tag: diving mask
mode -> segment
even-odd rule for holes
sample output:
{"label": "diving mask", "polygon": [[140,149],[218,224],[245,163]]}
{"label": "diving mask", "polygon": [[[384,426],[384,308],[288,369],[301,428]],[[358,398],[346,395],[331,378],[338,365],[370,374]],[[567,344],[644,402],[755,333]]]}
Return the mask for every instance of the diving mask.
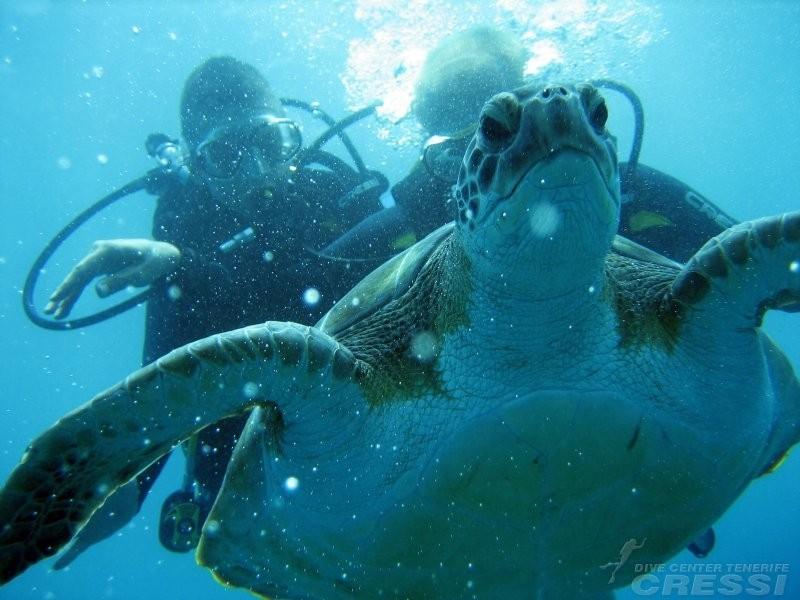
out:
{"label": "diving mask", "polygon": [[199,167],[209,176],[220,179],[228,179],[234,177],[244,161],[249,158],[268,164],[285,162],[294,156],[302,146],[302,138],[300,128],[294,121],[268,114],[263,114],[213,129],[208,135],[194,150],[194,155]]}

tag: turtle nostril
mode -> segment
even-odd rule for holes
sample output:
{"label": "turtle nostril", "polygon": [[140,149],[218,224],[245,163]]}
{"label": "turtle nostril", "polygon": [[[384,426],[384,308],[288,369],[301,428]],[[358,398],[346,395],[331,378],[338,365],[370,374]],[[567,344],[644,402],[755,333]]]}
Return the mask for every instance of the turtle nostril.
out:
{"label": "turtle nostril", "polygon": [[542,89],[541,96],[543,99],[547,99],[551,97],[561,96],[568,97],[568,91],[565,87],[561,86],[549,86]]}
{"label": "turtle nostril", "polygon": [[592,124],[598,132],[603,132],[608,116],[608,110],[605,102],[601,101],[593,110],[590,117]]}

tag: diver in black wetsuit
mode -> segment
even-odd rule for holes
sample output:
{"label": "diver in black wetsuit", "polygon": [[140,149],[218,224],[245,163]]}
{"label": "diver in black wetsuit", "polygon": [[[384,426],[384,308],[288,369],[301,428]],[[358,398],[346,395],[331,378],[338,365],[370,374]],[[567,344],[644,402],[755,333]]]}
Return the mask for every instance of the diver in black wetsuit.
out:
{"label": "diver in black wetsuit", "polygon": [[[396,205],[370,216],[323,251],[339,257],[363,256],[365,247],[376,257],[384,257],[415,242],[454,217],[451,189],[456,180],[460,162],[475,129],[474,119],[487,99],[501,91],[517,88],[524,84],[523,72],[528,53],[511,35],[486,27],[479,27],[448,37],[428,55],[415,89],[414,114],[431,137],[425,145],[420,159],[406,177],[390,189]],[[684,183],[660,171],[637,162],[631,170],[624,161],[620,166],[623,205],[619,233],[678,262],[685,262],[710,238],[737,222]]]}
{"label": "diver in black wetsuit", "polygon": [[[53,293],[45,312],[63,320],[87,285],[98,276],[97,291],[102,298],[129,286],[155,285],[158,291],[148,299],[143,364],[147,364],[175,348],[208,335],[271,319],[313,324],[366,273],[343,262],[326,260],[316,252],[369,214],[381,209],[380,190],[356,196],[351,193],[357,179],[351,170],[336,168],[337,162],[308,160],[295,169],[292,159],[301,148],[300,128],[287,117],[280,102],[258,70],[227,56],[207,60],[190,75],[184,87],[180,108],[182,135],[189,151],[187,181],[174,178],[158,198],[151,239],[101,240]],[[205,429],[186,444],[187,468],[184,486],[165,501],[160,524],[160,541],[171,551],[188,551],[196,545],[202,525],[220,486],[231,452],[247,417],[229,418]],[[55,565],[62,568],[89,546],[117,530],[134,517],[166,461],[162,459],[112,496],[81,532],[72,548]],[[341,207],[343,197],[354,199]]]}

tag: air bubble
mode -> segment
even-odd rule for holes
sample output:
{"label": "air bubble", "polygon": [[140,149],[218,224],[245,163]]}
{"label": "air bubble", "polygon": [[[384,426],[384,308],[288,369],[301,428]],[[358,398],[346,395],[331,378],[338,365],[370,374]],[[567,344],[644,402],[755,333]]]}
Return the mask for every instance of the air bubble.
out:
{"label": "air bubble", "polygon": [[561,219],[558,209],[552,203],[541,201],[532,208],[530,219],[530,225],[534,234],[542,238],[546,238],[552,235],[559,227]]}
{"label": "air bubble", "polygon": [[220,525],[219,521],[212,519],[207,520],[203,528],[204,535],[212,536],[218,533],[220,529]]}
{"label": "air bubble", "polygon": [[421,362],[425,363],[432,362],[438,353],[438,341],[436,337],[432,332],[424,331],[414,335],[411,341],[411,352],[414,358]]}
{"label": "air bubble", "polygon": [[304,302],[309,306],[313,306],[319,303],[321,296],[320,292],[315,288],[312,287],[305,290],[303,297]]}

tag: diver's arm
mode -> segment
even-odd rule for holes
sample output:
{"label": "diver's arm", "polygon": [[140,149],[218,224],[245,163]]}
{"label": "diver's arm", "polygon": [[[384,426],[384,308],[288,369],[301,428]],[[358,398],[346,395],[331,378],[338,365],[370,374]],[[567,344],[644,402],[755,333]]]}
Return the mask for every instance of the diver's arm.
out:
{"label": "diver's arm", "polygon": [[399,244],[402,240],[403,236],[410,231],[410,227],[405,210],[396,205],[381,210],[368,216],[322,250],[321,254],[338,258],[384,258],[403,249]]}
{"label": "diver's arm", "polygon": [[102,277],[95,286],[98,296],[104,298],[129,286],[138,287],[147,286],[159,278],[173,271],[180,261],[181,254],[177,247],[165,242],[143,239],[96,240],[92,249],[70,272],[52,294],[43,312],[51,314],[57,319],[62,319],[67,317],[87,285],[97,277]]}
{"label": "diver's arm", "polygon": [[452,220],[456,217],[456,209],[450,193],[456,180],[433,175],[420,160],[408,175],[391,188],[391,192],[396,204],[403,210],[408,224],[417,239],[421,239],[439,227]]}

